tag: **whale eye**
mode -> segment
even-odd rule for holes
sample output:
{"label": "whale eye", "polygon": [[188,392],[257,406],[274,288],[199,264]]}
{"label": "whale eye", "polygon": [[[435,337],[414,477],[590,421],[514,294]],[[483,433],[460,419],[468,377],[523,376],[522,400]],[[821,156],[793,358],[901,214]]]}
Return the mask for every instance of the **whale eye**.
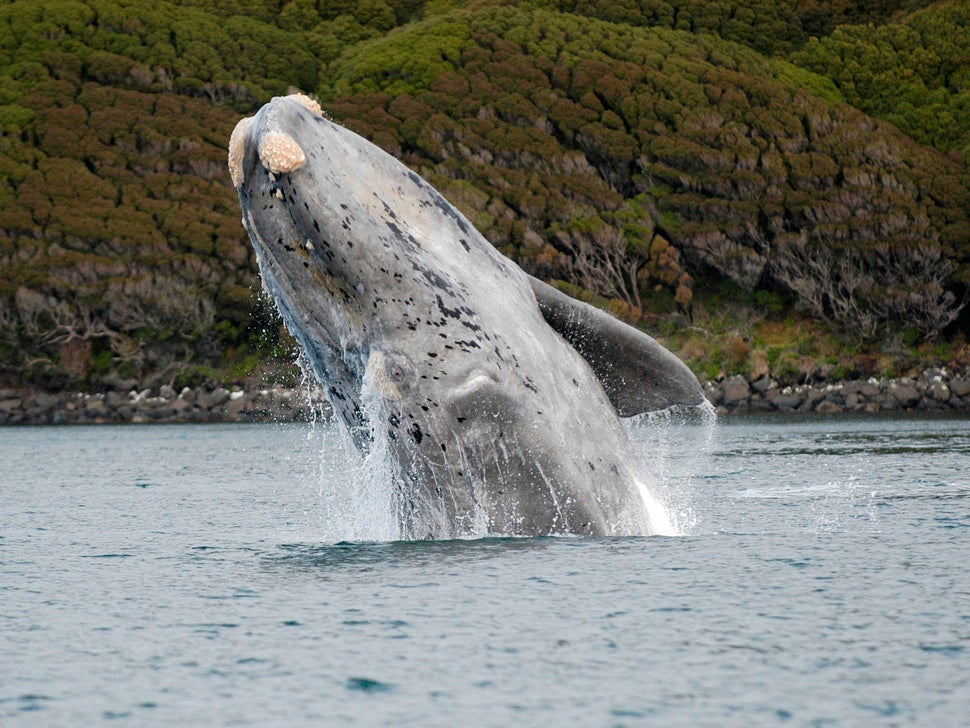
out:
{"label": "whale eye", "polygon": [[406,356],[400,354],[386,355],[385,366],[385,370],[388,380],[398,385],[405,385],[414,379],[414,368],[410,361]]}

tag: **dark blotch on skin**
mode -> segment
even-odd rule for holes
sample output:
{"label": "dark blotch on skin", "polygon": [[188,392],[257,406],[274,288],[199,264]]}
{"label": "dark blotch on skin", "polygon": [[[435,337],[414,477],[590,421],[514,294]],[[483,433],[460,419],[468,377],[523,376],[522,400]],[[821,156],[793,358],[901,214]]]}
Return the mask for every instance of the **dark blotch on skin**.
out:
{"label": "dark blotch on skin", "polygon": [[419,444],[422,442],[424,435],[418,423],[416,422],[409,427],[408,432],[412,437],[417,444]]}

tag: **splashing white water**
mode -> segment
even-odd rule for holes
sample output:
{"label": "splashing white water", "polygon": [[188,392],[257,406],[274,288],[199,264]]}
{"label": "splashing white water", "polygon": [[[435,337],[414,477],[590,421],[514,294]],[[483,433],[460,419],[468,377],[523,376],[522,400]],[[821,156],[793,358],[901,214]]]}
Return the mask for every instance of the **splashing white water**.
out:
{"label": "splashing white water", "polygon": [[[650,487],[643,487],[665,511],[670,533],[657,532],[661,535],[684,536],[694,534],[702,521],[694,497],[695,489],[693,479],[713,452],[716,441],[716,412],[707,401],[695,408],[674,407],[663,411],[643,414],[623,421],[651,480]],[[652,523],[658,523],[651,512]]]}
{"label": "splashing white water", "polygon": [[[324,541],[392,541],[413,537],[403,531],[405,505],[386,433],[376,433],[369,454],[361,455],[343,426],[326,418],[314,420],[307,438],[319,451],[314,498],[317,505],[308,508],[317,511],[319,535]],[[693,499],[692,474],[714,446],[714,413],[670,410],[625,420],[624,424],[643,464],[642,477],[635,479],[653,535],[680,536],[693,534],[700,521]],[[362,393],[362,406],[371,421],[386,421],[386,406],[378,392],[365,384]],[[469,538],[504,535],[489,531],[487,513],[474,513],[460,535]],[[307,394],[312,393],[312,376],[307,383]]]}

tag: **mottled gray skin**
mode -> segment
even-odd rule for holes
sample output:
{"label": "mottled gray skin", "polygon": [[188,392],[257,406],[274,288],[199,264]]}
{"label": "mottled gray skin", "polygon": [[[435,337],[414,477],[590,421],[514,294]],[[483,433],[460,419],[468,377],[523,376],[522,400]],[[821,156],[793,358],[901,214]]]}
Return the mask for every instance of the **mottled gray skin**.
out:
{"label": "mottled gray skin", "polygon": [[[452,205],[419,176],[369,142],[320,116],[304,97],[276,98],[234,131],[229,163],[264,281],[340,417],[363,453],[376,449],[393,465],[401,538],[451,538],[469,535],[646,534],[671,531],[665,510],[647,490],[638,460],[607,392],[584,357],[545,320],[536,296],[576,343],[601,336],[593,308],[573,315],[569,306],[495,250]],[[682,364],[647,336],[649,356],[667,356],[656,379],[670,374],[682,395],[648,397],[652,405],[697,404],[704,400],[699,385]],[[620,328],[590,348],[597,349],[639,333],[606,316]]]}

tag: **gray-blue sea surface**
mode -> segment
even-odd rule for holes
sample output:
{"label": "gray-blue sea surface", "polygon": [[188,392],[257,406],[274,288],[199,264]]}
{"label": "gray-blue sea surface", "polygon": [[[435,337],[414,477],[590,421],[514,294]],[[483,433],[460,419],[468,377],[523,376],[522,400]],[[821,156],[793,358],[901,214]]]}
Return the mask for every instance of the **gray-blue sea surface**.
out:
{"label": "gray-blue sea surface", "polygon": [[970,715],[970,432],[967,419],[728,419],[717,424],[650,419],[632,427],[682,537],[487,539],[435,543],[382,541],[389,527],[371,476],[330,426],[172,426],[0,429],[0,724],[15,726],[139,725],[274,726],[452,726],[456,725],[665,726],[964,726]]}

